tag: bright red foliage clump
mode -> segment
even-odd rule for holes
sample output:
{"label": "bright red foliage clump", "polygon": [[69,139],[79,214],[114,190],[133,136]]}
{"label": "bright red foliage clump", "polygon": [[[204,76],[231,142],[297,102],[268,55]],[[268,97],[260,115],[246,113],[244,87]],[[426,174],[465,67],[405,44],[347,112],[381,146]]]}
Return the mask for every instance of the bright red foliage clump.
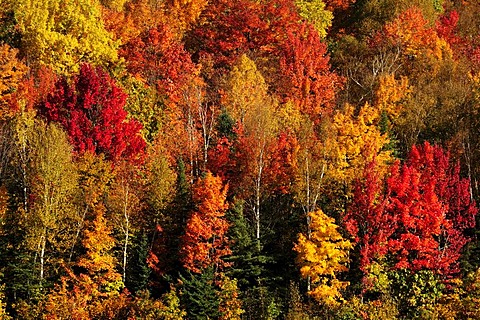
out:
{"label": "bright red foliage clump", "polygon": [[75,150],[80,153],[87,151],[105,154],[110,159],[115,161],[121,158],[131,159],[140,157],[145,147],[145,142],[139,133],[142,127],[140,123],[132,119],[127,119],[127,113],[123,108],[126,102],[126,95],[110,76],[100,68],[96,68],[88,64],[83,64],[78,75],[74,76],[70,84],[66,79],[58,80],[52,91],[40,106],[40,112],[50,121],[59,122],[65,129]]}
{"label": "bright red foliage clump", "polygon": [[408,158],[402,166],[398,161],[392,166],[390,174],[384,186],[374,173],[371,165],[366,169],[365,181],[357,186],[353,204],[345,218],[347,229],[355,238],[361,249],[361,267],[364,271],[371,262],[378,258],[388,256],[394,268],[403,268],[415,271],[425,269],[431,270],[443,275],[449,275],[459,272],[458,261],[462,249],[469,240],[465,233],[466,230],[475,226],[476,206],[470,195],[469,180],[460,178],[459,166],[450,164],[449,155],[440,147],[426,143],[422,146],[412,148]]}

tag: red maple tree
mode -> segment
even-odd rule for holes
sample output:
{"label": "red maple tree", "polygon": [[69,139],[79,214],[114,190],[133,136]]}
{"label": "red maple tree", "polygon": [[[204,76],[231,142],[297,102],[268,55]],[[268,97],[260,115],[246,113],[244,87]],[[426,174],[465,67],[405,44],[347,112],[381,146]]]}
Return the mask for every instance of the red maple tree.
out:
{"label": "red maple tree", "polygon": [[40,104],[39,111],[50,121],[59,122],[65,128],[76,151],[80,153],[87,151],[105,154],[110,159],[115,161],[121,158],[133,159],[140,158],[145,146],[145,142],[139,133],[142,125],[133,119],[127,119],[127,113],[123,108],[126,101],[126,95],[110,76],[99,67],[94,67],[88,64],[83,64],[79,74],[74,76],[70,83],[64,78],[58,80],[52,91],[47,97],[45,102]]}
{"label": "red maple tree", "polygon": [[426,143],[422,146],[414,146],[404,164],[397,161],[392,167],[384,185],[373,172],[371,166],[367,167],[364,180],[357,185],[353,203],[345,218],[347,230],[354,236],[361,252],[361,267],[364,271],[373,260],[388,255],[394,268],[403,268],[415,271],[425,269],[444,275],[454,274],[459,271],[458,261],[462,249],[469,240],[465,230],[475,227],[475,217],[477,210],[475,203],[471,198],[469,186],[470,181],[460,177],[459,165],[450,163],[449,154],[440,147]]}

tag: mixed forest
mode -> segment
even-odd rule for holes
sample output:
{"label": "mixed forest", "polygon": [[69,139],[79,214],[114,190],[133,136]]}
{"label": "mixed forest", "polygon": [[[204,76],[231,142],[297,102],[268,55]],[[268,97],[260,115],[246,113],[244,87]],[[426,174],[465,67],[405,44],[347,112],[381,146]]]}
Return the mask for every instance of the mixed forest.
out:
{"label": "mixed forest", "polygon": [[471,0],[0,0],[0,319],[290,319],[480,319],[480,217],[477,204],[480,196],[480,1]]}

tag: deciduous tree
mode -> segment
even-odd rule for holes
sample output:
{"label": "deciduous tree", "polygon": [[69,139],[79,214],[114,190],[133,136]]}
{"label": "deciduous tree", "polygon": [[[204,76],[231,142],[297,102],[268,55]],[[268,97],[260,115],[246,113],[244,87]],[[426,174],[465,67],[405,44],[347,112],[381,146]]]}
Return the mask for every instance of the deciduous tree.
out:
{"label": "deciduous tree", "polygon": [[214,176],[208,171],[204,178],[200,179],[195,185],[193,189],[193,200],[196,205],[196,209],[191,214],[188,220],[182,246],[181,252],[183,265],[190,270],[198,273],[201,269],[214,266],[222,268],[227,264],[221,259],[230,253],[228,238],[225,236],[229,226],[225,216],[225,212],[228,207],[226,200],[227,187],[224,187],[220,178]]}
{"label": "deciduous tree", "polygon": [[351,248],[351,243],[342,237],[338,230],[333,218],[329,217],[320,210],[309,213],[311,220],[311,236],[307,238],[304,234],[299,234],[298,242],[293,249],[298,252],[297,262],[300,267],[301,276],[305,278],[310,277],[313,284],[313,289],[308,293],[317,300],[328,305],[335,305],[342,297],[341,291],[349,284],[338,279],[336,274],[349,270],[346,266],[349,260],[349,251]]}
{"label": "deciduous tree", "polygon": [[21,52],[30,64],[39,65],[47,65],[53,68],[57,73],[65,75],[79,70],[82,63],[88,62],[96,65],[107,66],[118,62],[117,51],[118,44],[113,40],[113,36],[105,30],[102,20],[99,1],[70,1],[51,0],[39,2],[30,0],[12,1],[13,5],[13,9],[18,28],[22,36]]}
{"label": "deciduous tree", "polygon": [[469,240],[465,232],[475,225],[476,206],[470,195],[468,180],[460,178],[458,165],[451,164],[448,154],[440,147],[426,143],[421,147],[413,147],[406,162],[402,165],[397,161],[392,167],[384,189],[380,183],[378,177],[367,171],[366,180],[366,188],[357,189],[355,200],[346,220],[349,231],[356,237],[362,248],[362,261],[364,269],[373,259],[389,256],[395,268],[405,268],[413,271],[424,270],[431,270],[443,276],[447,276],[457,273],[461,250]]}
{"label": "deciduous tree", "polygon": [[30,213],[26,215],[27,239],[35,253],[35,264],[38,264],[38,278],[41,284],[45,278],[55,276],[55,270],[67,257],[74,238],[76,215],[76,201],[78,176],[72,158],[72,150],[65,132],[55,124],[46,125],[38,120],[29,141],[31,157],[31,165],[33,169],[30,184],[30,190],[33,201]]}
{"label": "deciduous tree", "polygon": [[329,58],[326,51],[326,45],[320,41],[318,33],[309,24],[303,24],[298,30],[294,30],[287,31],[287,40],[282,43],[280,61],[280,69],[283,77],[281,85],[279,89],[279,95],[287,100],[292,100],[301,112],[310,116],[311,120],[317,123],[323,118],[332,114],[335,101],[335,95],[337,90],[341,87],[342,81],[340,77],[330,70]]}
{"label": "deciduous tree", "polygon": [[80,73],[74,77],[72,84],[67,83],[66,79],[61,79],[57,82],[53,91],[40,107],[41,113],[50,121],[60,122],[68,133],[76,152],[82,153],[87,151],[105,154],[107,158],[117,161],[122,158],[131,159],[141,159],[145,146],[145,142],[139,133],[141,129],[141,124],[134,120],[127,120],[127,112],[123,109],[126,101],[126,95],[116,84],[114,80],[104,71],[100,68],[85,64],[81,68]]}
{"label": "deciduous tree", "polygon": [[0,47],[0,75],[1,73],[0,82],[0,119],[4,119],[12,116],[14,110],[13,102],[13,95],[18,88],[26,74],[27,68],[23,63],[18,60],[18,50],[12,48],[6,44],[2,44]]}

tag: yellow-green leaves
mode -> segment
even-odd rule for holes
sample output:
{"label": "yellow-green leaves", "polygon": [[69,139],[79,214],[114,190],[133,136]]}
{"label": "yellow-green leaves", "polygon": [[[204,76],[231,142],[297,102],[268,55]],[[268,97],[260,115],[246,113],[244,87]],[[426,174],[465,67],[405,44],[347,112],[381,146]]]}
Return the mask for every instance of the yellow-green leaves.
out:
{"label": "yellow-green leaves", "polygon": [[331,130],[332,134],[326,141],[326,146],[329,162],[327,176],[332,180],[349,186],[365,166],[375,158],[380,168],[386,168],[386,164],[392,160],[391,152],[383,149],[389,142],[388,137],[380,132],[378,125],[380,118],[380,112],[378,108],[367,104],[362,107],[357,115],[355,115],[355,108],[350,105],[346,105],[345,110],[337,113],[334,117]]}
{"label": "yellow-green leaves", "polygon": [[67,74],[78,71],[81,62],[88,62],[98,65],[108,65],[117,61],[117,54],[116,49],[118,45],[113,39],[112,35],[105,30],[102,20],[100,5],[97,0],[8,0],[13,2],[15,17],[18,22],[18,27],[22,35],[22,53],[29,63],[51,66],[58,74]]}
{"label": "yellow-green leaves", "polygon": [[267,85],[264,78],[258,70],[254,62],[245,55],[242,55],[237,63],[232,70],[228,82],[228,110],[235,120],[244,123],[246,116],[255,114],[260,107],[267,104],[269,99],[267,92]]}
{"label": "yellow-green leaves", "polygon": [[311,232],[310,237],[300,234],[294,249],[298,253],[297,262],[300,267],[300,272],[303,278],[309,277],[312,281],[313,287],[308,293],[317,300],[329,305],[335,305],[338,301],[342,299],[341,290],[346,287],[349,283],[337,279],[337,273],[347,271],[346,265],[349,261],[348,257],[349,251],[352,247],[350,241],[344,239],[338,231],[333,218],[329,217],[320,210],[309,213],[311,220]]}
{"label": "yellow-green leaves", "polygon": [[297,0],[295,3],[298,9],[300,16],[313,25],[318,32],[321,38],[325,38],[327,34],[327,30],[332,24],[333,17],[333,13],[325,9],[325,3],[321,0]]}

